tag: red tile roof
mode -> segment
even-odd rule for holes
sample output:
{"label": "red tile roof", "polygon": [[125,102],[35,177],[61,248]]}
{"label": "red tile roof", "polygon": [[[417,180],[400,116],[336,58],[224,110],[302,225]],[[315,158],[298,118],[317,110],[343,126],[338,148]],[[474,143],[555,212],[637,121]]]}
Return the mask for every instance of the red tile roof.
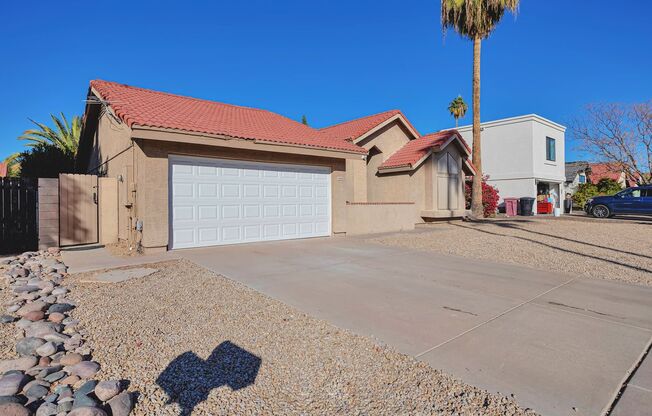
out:
{"label": "red tile roof", "polygon": [[431,148],[443,145],[456,135],[460,142],[470,153],[470,149],[468,145],[455,129],[439,132],[425,135],[420,138],[411,141],[407,143],[400,149],[392,155],[379,166],[379,169],[384,169],[405,167],[414,168],[416,163],[428,154]]}
{"label": "red tile roof", "polygon": [[231,137],[294,145],[364,153],[366,150],[349,142],[338,139],[331,135],[322,134],[320,131],[270,111],[227,104],[177,95],[100,80],[93,80],[90,85],[103,99],[107,101],[118,117],[130,126],[141,126],[172,129],[190,132],[223,135]]}
{"label": "red tile roof", "polygon": [[410,128],[418,137],[419,135],[418,131],[414,128],[400,110],[392,110],[368,116],[345,122],[320,129],[321,132],[330,137],[346,140],[354,140],[368,132],[384,122],[397,115],[400,115]]}
{"label": "red tile roof", "polygon": [[598,163],[594,164],[590,164],[590,170],[589,179],[591,183],[597,184],[602,178],[611,179],[616,181],[620,181],[623,170],[621,167],[616,164],[610,163]]}
{"label": "red tile roof", "polygon": [[0,177],[6,177],[8,172],[8,164],[4,162],[0,162]]}

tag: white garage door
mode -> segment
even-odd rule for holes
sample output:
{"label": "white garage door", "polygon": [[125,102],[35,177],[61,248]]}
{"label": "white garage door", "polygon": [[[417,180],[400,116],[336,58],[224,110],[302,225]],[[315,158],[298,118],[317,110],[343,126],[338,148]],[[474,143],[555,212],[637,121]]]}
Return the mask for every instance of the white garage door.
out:
{"label": "white garage door", "polygon": [[326,168],[190,157],[172,156],[170,160],[170,200],[171,248],[183,248],[326,236],[331,234],[331,204],[330,169]]}

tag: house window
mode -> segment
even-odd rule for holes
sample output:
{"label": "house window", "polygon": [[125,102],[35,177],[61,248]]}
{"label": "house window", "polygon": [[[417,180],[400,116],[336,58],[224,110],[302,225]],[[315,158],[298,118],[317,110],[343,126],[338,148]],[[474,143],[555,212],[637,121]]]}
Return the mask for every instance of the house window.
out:
{"label": "house window", "polygon": [[549,161],[556,161],[556,145],[555,147],[556,142],[554,138],[546,137],[546,159]]}
{"label": "house window", "polygon": [[579,176],[579,183],[583,184],[586,183],[586,176],[582,174],[580,175]]}

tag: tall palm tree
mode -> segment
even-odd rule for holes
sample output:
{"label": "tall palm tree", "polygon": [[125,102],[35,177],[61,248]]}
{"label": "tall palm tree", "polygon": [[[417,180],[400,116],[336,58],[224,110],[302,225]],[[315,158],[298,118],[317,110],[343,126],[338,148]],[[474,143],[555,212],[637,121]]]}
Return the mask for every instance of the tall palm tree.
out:
{"label": "tall palm tree", "polygon": [[43,123],[39,123],[31,119],[29,120],[39,128],[27,130],[18,138],[21,140],[26,140],[30,142],[26,146],[34,147],[53,146],[60,149],[66,154],[74,156],[77,151],[81,129],[81,118],[78,116],[74,116],[70,124],[62,112],[61,119],[51,113],[51,117],[55,127],[51,128]]}
{"label": "tall palm tree", "polygon": [[455,119],[455,127],[458,128],[458,119],[464,117],[468,109],[468,107],[461,96],[457,95],[459,96],[450,102],[448,109],[450,113]]}
{"label": "tall palm tree", "polygon": [[471,209],[474,217],[479,218],[483,216],[482,193],[482,173],[480,123],[480,73],[481,41],[489,36],[499,22],[507,9],[516,14],[520,0],[441,0],[441,19],[443,32],[451,28],[463,37],[467,37],[473,41],[473,139],[472,160],[477,172],[473,179],[472,190],[472,204]]}

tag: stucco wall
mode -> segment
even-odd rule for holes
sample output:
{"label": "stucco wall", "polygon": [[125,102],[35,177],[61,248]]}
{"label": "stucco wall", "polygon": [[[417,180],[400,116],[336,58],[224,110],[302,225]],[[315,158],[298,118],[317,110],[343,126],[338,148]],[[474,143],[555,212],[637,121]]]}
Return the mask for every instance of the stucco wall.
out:
{"label": "stucco wall", "polygon": [[169,191],[168,158],[169,154],[207,157],[277,163],[298,164],[317,166],[326,166],[331,168],[332,194],[332,228],[333,234],[346,232],[346,201],[345,160],[302,155],[219,147],[146,140],[137,140],[136,153],[136,217],[143,221],[142,243],[145,249],[165,248],[168,244],[169,232],[168,217],[168,195]]}
{"label": "stucco wall", "polygon": [[88,172],[117,179],[118,207],[117,215],[118,223],[118,237],[123,240],[128,240],[131,236],[131,222],[132,215],[131,210],[128,206],[133,196],[129,187],[134,181],[133,173],[134,153],[131,138],[131,129],[123,123],[119,123],[106,113],[99,118],[98,126],[93,143]]}
{"label": "stucco wall", "polygon": [[346,205],[347,225],[348,223],[347,235],[371,234],[376,233],[400,231],[413,230],[416,224],[412,218],[415,209],[414,204],[406,203],[350,203]]}
{"label": "stucco wall", "polygon": [[[497,180],[503,179],[532,178],[534,173],[533,162],[533,136],[532,123],[526,119],[516,122],[484,126],[481,133],[482,147],[482,168],[484,173]],[[469,146],[473,146],[472,129],[464,127],[458,130]]]}
{"label": "stucco wall", "polygon": [[[506,197],[536,196],[535,180],[561,184],[565,181],[565,127],[536,115],[527,115],[482,123],[482,165],[483,173],[489,176],[489,182],[500,190],[501,202]],[[546,136],[556,139],[556,161],[551,161],[546,160]],[[457,129],[468,143],[472,146],[472,126],[464,126]]]}

